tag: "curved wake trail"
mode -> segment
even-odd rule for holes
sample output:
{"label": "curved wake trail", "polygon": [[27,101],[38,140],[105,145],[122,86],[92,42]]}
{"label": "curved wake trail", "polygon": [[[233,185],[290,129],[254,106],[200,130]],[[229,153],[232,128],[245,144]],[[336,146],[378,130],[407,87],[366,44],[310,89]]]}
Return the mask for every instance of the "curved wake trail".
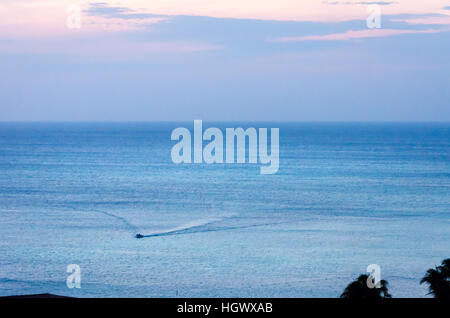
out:
{"label": "curved wake trail", "polygon": [[141,235],[141,238],[146,237],[167,236],[169,235],[182,234],[183,232],[195,230],[199,228],[201,228],[207,225],[220,221],[222,219],[214,219],[210,220],[200,220],[187,223],[189,224],[184,225],[174,228],[162,231],[155,232],[145,235]]}
{"label": "curved wake trail", "polygon": [[191,222],[185,225],[163,231],[154,232],[146,235],[138,234],[137,233],[136,238],[145,238],[167,236],[188,234],[197,233],[214,232],[230,230],[239,229],[243,229],[264,226],[272,225],[276,224],[280,224],[282,222],[276,222],[253,224],[242,225],[220,226],[210,226],[224,219],[214,219],[212,220],[200,220],[195,222]]}
{"label": "curved wake trail", "polygon": [[105,215],[114,218],[119,221],[123,223],[126,227],[134,232],[138,232],[138,228],[134,225],[128,221],[124,218],[120,216],[116,215],[112,213],[107,212],[98,210],[90,210],[92,211],[104,214]]}
{"label": "curved wake trail", "polygon": [[[95,209],[89,209],[89,211],[102,214],[115,219],[123,224],[126,228],[135,233],[138,231],[138,227],[134,225],[127,220],[125,218],[112,213]],[[63,206],[63,207],[78,211],[78,209],[76,209],[70,206]]]}
{"label": "curved wake trail", "polygon": [[[113,213],[95,209],[89,209],[89,211],[96,213],[100,213],[104,215],[115,219],[124,225],[127,229],[136,233],[135,237],[139,239],[144,238],[159,237],[164,236],[179,235],[195,233],[216,232],[221,231],[250,228],[280,224],[285,222],[270,222],[253,224],[231,225],[220,225],[219,223],[225,220],[230,220],[236,217],[234,215],[220,218],[204,219],[190,222],[184,225],[169,229],[150,233],[145,235],[138,233],[138,227],[129,222],[126,218],[120,216]],[[79,210],[69,206],[63,206],[73,210]]]}

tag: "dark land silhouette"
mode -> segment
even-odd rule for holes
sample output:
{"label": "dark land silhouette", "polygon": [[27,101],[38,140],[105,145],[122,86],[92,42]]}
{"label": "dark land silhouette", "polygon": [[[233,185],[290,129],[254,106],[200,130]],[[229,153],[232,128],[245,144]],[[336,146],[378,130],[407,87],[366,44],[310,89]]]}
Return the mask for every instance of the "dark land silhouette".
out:
{"label": "dark land silhouette", "polygon": [[388,282],[384,280],[380,280],[376,287],[370,288],[367,283],[369,276],[374,284],[374,279],[368,275],[362,274],[354,281],[347,286],[343,292],[340,297],[346,299],[375,299],[392,298],[388,291]]}
{"label": "dark land silhouette", "polygon": [[429,269],[425,275],[420,282],[422,284],[428,284],[429,294],[433,295],[436,298],[446,299],[450,299],[450,258],[443,260],[440,266],[437,266],[433,269]]}

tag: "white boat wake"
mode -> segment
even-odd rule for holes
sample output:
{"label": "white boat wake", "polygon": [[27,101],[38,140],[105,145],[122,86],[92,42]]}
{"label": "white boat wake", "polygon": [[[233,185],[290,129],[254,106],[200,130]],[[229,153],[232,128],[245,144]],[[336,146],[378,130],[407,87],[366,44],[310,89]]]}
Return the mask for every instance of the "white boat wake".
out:
{"label": "white boat wake", "polygon": [[212,232],[230,230],[237,229],[241,229],[264,226],[278,224],[282,222],[258,223],[254,224],[228,225],[221,224],[224,220],[228,219],[232,219],[234,217],[227,217],[223,218],[204,219],[190,222],[184,225],[177,227],[165,230],[150,233],[145,235],[139,233],[135,235],[137,239],[144,238],[165,236],[186,234],[206,232]]}
{"label": "white boat wake", "polygon": [[218,218],[213,218],[215,219],[199,220],[193,221],[181,226],[161,231],[153,232],[145,235],[139,234],[136,235],[137,238],[149,237],[164,236],[168,235],[181,234],[185,232],[194,230],[219,221],[222,219]]}

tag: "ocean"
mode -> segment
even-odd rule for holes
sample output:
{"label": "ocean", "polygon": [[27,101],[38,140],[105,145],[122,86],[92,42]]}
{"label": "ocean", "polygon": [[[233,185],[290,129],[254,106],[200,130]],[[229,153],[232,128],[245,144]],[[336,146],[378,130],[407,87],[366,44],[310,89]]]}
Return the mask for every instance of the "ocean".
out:
{"label": "ocean", "polygon": [[[419,283],[426,271],[450,256],[450,123],[259,123],[255,122],[203,123],[204,127],[251,127],[280,128],[280,164],[277,174],[261,175],[259,164],[174,164],[171,159],[171,131],[177,127],[193,128],[193,122],[182,123],[0,123],[0,296],[39,293],[49,293],[79,297],[339,297],[345,287],[371,264],[380,265],[382,279],[389,281],[389,290],[393,297],[426,297],[427,288]],[[67,288],[68,264],[77,264],[81,271],[81,288]],[[139,233],[147,236],[141,239],[134,237]]]}

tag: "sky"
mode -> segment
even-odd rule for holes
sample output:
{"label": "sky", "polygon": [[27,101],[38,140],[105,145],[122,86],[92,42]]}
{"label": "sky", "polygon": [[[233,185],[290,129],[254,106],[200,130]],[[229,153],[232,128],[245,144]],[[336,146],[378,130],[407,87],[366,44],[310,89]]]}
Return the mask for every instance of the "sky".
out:
{"label": "sky", "polygon": [[92,1],[70,0],[0,0],[0,121],[190,121],[196,119],[217,121],[450,121],[450,0],[344,1],[300,0],[165,0]]}

